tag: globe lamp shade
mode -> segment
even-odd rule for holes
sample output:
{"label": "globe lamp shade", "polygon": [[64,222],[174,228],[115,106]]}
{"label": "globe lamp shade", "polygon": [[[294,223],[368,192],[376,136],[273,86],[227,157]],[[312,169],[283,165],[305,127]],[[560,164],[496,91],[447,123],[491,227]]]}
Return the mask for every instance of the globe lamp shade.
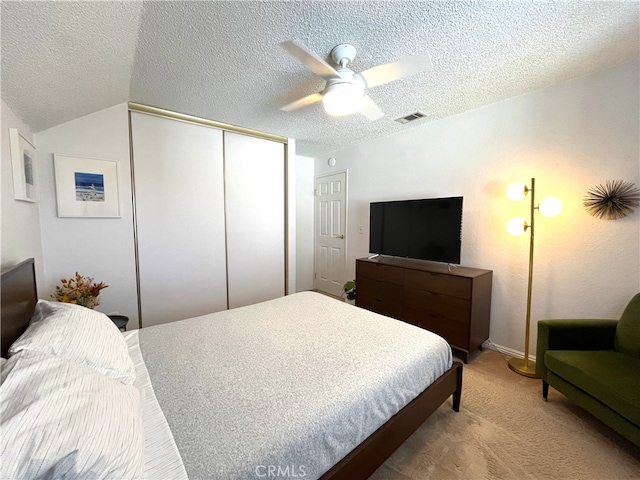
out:
{"label": "globe lamp shade", "polygon": [[562,210],[562,202],[557,198],[553,197],[549,197],[542,200],[539,205],[539,211],[541,215],[548,217],[553,217],[559,214]]}
{"label": "globe lamp shade", "polygon": [[517,182],[510,185],[509,186],[506,191],[506,194],[509,199],[517,201],[518,200],[522,200],[525,196],[526,192],[526,188],[525,183]]}
{"label": "globe lamp shade", "polygon": [[357,112],[361,109],[364,97],[364,90],[361,85],[354,83],[342,83],[329,86],[324,91],[322,100],[325,111],[330,115],[335,116],[342,116],[351,114]]}
{"label": "globe lamp shade", "polygon": [[524,234],[526,229],[526,223],[524,219],[517,217],[512,219],[507,222],[506,227],[508,233],[514,236],[520,236]]}

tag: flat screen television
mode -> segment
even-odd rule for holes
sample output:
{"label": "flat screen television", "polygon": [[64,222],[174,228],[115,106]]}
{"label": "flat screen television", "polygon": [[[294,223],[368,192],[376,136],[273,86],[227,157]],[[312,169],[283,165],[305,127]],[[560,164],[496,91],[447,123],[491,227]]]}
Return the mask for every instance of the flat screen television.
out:
{"label": "flat screen television", "polygon": [[411,258],[456,264],[460,264],[461,244],[462,210],[463,197],[456,197],[380,202],[371,202],[370,207],[370,237],[369,248],[370,252],[376,254]]}

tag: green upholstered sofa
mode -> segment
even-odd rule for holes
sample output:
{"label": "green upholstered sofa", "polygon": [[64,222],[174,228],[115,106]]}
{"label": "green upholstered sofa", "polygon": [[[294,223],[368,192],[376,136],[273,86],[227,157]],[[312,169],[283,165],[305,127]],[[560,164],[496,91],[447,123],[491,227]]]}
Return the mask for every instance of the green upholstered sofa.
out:
{"label": "green upholstered sofa", "polygon": [[538,322],[538,332],[536,358],[536,372],[543,382],[543,398],[547,399],[549,384],[553,387],[635,444],[640,446],[640,292],[630,301],[619,320],[587,319],[542,320]]}

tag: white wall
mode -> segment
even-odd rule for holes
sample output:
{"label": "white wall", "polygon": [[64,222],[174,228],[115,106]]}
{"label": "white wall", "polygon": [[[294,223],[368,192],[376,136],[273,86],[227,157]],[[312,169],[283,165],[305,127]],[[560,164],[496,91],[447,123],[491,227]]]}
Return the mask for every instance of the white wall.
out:
{"label": "white wall", "polygon": [[296,220],[297,280],[296,291],[312,290],[314,286],[314,198],[313,194],[314,188],[314,159],[309,157],[297,156],[296,161]]}
{"label": "white wall", "polygon": [[[138,324],[131,192],[128,117],[127,104],[123,103],[35,134],[40,182],[40,218],[43,242],[44,270],[44,284],[46,296],[53,291],[60,278],[68,278],[77,271],[83,275],[92,277],[97,281],[103,281],[110,286],[101,293],[101,305],[95,309],[107,313],[122,313],[131,319],[126,329],[137,328]],[[58,218],[57,214],[53,156],[54,153],[118,162],[118,176],[121,218]]]}
{"label": "white wall", "polygon": [[[31,257],[35,259],[39,296],[43,299],[43,270],[42,247],[38,207],[37,203],[18,201],[14,199],[14,195],[9,132],[9,128],[16,128],[23,137],[33,144],[33,136],[30,128],[1,100],[1,137],[2,151],[1,174],[1,198],[2,202],[1,213],[1,264],[3,268],[11,266]],[[36,175],[36,184],[40,180]]]}
{"label": "white wall", "polygon": [[[535,250],[532,307],[531,349],[535,355],[536,321],[543,318],[617,318],[634,293],[640,291],[640,211],[616,221],[599,220],[589,215],[582,206],[583,197],[588,189],[607,180],[620,179],[640,184],[639,64],[633,62],[543,90],[510,99],[452,117],[415,127],[385,138],[347,148],[315,160],[316,175],[347,168],[349,172],[348,278],[354,275],[355,259],[368,253],[369,201],[464,195],[461,265],[494,270],[490,337],[493,343],[523,352],[527,285],[529,236],[511,237],[505,231],[505,222],[514,216],[528,217],[529,201],[511,202],[504,194],[506,187],[514,181],[528,182],[536,177],[537,200],[554,195],[563,201],[564,211],[556,218],[536,217]],[[336,167],[328,167],[326,160],[329,156],[337,158]],[[358,225],[365,225],[364,234],[358,235]]]}

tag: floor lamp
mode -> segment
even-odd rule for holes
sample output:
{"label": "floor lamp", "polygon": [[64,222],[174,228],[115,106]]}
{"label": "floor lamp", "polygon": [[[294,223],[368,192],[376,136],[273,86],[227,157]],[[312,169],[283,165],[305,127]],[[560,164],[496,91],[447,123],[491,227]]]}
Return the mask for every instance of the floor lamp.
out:
{"label": "floor lamp", "polygon": [[562,209],[562,204],[559,199],[551,197],[543,199],[537,207],[535,204],[535,178],[532,178],[530,188],[522,183],[515,183],[509,186],[507,190],[507,197],[513,200],[520,200],[529,194],[531,198],[530,209],[530,215],[528,224],[523,218],[513,218],[507,224],[507,231],[511,234],[516,236],[523,235],[528,229],[530,234],[529,263],[525,334],[525,346],[523,359],[515,358],[510,359],[508,363],[509,367],[515,372],[528,377],[536,377],[535,368],[535,362],[529,360],[530,322],[533,270],[534,236],[534,210],[538,210],[543,215],[549,217],[557,216]]}

